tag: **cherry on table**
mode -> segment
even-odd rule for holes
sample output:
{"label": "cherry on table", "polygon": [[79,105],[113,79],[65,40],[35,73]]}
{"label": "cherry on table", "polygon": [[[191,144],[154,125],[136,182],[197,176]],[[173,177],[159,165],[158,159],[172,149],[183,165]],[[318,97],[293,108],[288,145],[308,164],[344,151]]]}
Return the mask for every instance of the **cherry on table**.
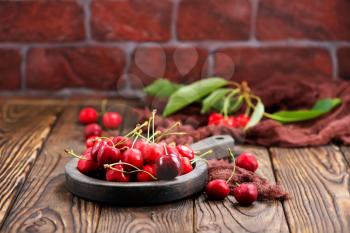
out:
{"label": "cherry on table", "polygon": [[82,159],[79,159],[77,166],[77,169],[82,173],[88,175],[93,173],[98,170],[98,165],[96,161],[92,158],[91,153],[87,153],[89,152],[86,153],[82,155]]}
{"label": "cherry on table", "polygon": [[255,155],[252,154],[248,152],[242,152],[235,160],[236,167],[237,166],[243,168],[250,171],[254,172],[257,170],[258,166],[258,162]]}
{"label": "cherry on table", "polygon": [[101,136],[102,132],[102,131],[101,127],[97,124],[96,123],[92,123],[92,124],[87,125],[84,130],[85,137],[86,139],[92,136]]}
{"label": "cherry on table", "polygon": [[252,183],[244,183],[234,187],[233,192],[233,194],[238,203],[245,206],[249,205],[256,201],[258,196],[258,191],[256,185]]}
{"label": "cherry on table", "polygon": [[130,180],[130,174],[128,174],[122,171],[125,171],[123,165],[119,164],[115,165],[111,168],[117,169],[115,170],[111,169],[107,169],[106,175],[106,179],[107,181],[122,182],[129,182]]}
{"label": "cherry on table", "polygon": [[79,114],[79,121],[84,124],[88,124],[97,122],[98,118],[98,114],[96,110],[95,109],[90,107],[86,107],[81,110]]}
{"label": "cherry on table", "polygon": [[105,128],[110,129],[114,129],[118,128],[122,121],[122,118],[119,113],[115,112],[106,112],[103,116],[103,117],[102,121]]}
{"label": "cherry on table", "polygon": [[169,154],[167,155],[163,155],[158,158],[155,163],[156,173],[156,177],[162,180],[170,180],[174,178],[182,173],[182,166],[179,157],[173,154]]}
{"label": "cherry on table", "polygon": [[[155,177],[157,175],[155,174],[155,168],[154,165],[145,165],[143,166],[142,170],[146,171],[146,172],[140,171],[140,172],[138,172],[138,174],[137,174],[136,178],[138,182],[147,182],[147,181],[154,181],[154,178],[148,174],[149,173]],[[148,172],[148,173],[145,173]]]}
{"label": "cherry on table", "polygon": [[[123,162],[131,164],[139,168],[142,168],[144,161],[143,155],[142,154],[140,150],[134,148],[130,148],[128,149],[122,153],[121,160]],[[129,169],[131,169],[131,167],[126,167]]]}
{"label": "cherry on table", "polygon": [[221,200],[227,197],[230,191],[230,189],[226,181],[222,179],[214,179],[207,184],[205,191],[209,199],[217,200]]}

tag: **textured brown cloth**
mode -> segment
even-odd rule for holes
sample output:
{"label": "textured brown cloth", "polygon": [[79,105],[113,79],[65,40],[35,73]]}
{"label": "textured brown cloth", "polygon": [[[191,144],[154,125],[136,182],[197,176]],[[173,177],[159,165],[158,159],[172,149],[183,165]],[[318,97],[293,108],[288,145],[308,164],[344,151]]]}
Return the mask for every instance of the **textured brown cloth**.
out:
{"label": "textured brown cloth", "polygon": [[[233,189],[237,184],[246,183],[250,182],[256,184],[258,191],[258,199],[263,200],[284,200],[289,198],[289,194],[283,190],[281,186],[277,185],[271,184],[265,179],[254,173],[246,170],[242,168],[236,166],[234,175],[228,183],[230,190],[230,194],[233,194]],[[223,160],[209,160],[209,171],[208,169],[209,177],[209,181],[216,179],[228,180],[232,173],[233,169],[233,165],[227,161]]]}
{"label": "textured brown cloth", "polygon": [[[166,119],[158,117],[156,122],[161,128],[165,128],[175,121],[180,120],[183,124],[181,130],[188,133],[187,137],[181,136],[171,136],[165,140],[188,144],[206,137],[218,134],[230,134],[241,142],[266,146],[282,146],[286,147],[309,146],[314,146],[327,144],[331,142],[340,142],[346,144],[350,144],[350,83],[345,81],[333,80],[322,77],[309,77],[311,78],[289,76],[291,77],[282,76],[284,77],[274,77],[264,80],[250,80],[250,85],[253,92],[262,98],[267,111],[271,113],[281,110],[290,110],[311,108],[316,101],[322,98],[330,98],[339,97],[343,101],[342,105],[324,116],[313,120],[298,123],[288,124],[281,124],[273,120],[265,119],[255,126],[244,132],[240,129],[234,129],[221,126],[205,126],[207,117],[199,114],[199,106],[192,106]],[[149,112],[145,111],[141,116],[146,119],[149,115]]]}

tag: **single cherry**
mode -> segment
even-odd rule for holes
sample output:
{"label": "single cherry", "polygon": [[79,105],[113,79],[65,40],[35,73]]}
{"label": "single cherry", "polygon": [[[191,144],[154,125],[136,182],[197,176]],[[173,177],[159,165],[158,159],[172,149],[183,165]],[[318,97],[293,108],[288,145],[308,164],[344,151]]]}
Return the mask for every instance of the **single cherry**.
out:
{"label": "single cherry", "polygon": [[131,140],[123,136],[115,136],[117,137],[113,137],[112,141],[116,148],[118,148],[120,150],[125,151],[126,149],[131,147],[132,145],[132,144]]}
{"label": "single cherry", "polygon": [[146,144],[141,148],[140,148],[144,157],[145,163],[147,163],[151,164],[155,163],[158,159],[160,157],[164,154],[164,149],[160,144],[152,143],[148,143],[150,144]]}
{"label": "single cherry", "polygon": [[102,131],[101,127],[97,124],[96,123],[92,123],[92,124],[87,125],[84,130],[85,137],[86,139],[92,136],[101,136],[102,132]]}
{"label": "single cherry", "polygon": [[79,114],[79,121],[84,124],[96,123],[98,119],[98,115],[97,111],[93,108],[89,107],[82,109]]}
{"label": "single cherry", "polygon": [[87,149],[88,148],[93,147],[98,141],[102,141],[101,140],[98,136],[92,136],[88,138],[85,143]]}
{"label": "single cherry", "polygon": [[[173,146],[166,145],[166,149],[168,154],[172,154],[177,156],[179,157],[180,155],[179,150],[178,152],[177,147]],[[163,147],[164,149],[164,146]]]}
{"label": "single cherry", "polygon": [[[142,154],[140,150],[134,148],[130,148],[123,152],[121,159],[123,162],[131,164],[139,168],[142,168],[144,161],[143,155]],[[130,166],[125,168],[133,170],[132,169],[132,167]]]}
{"label": "single cherry", "polygon": [[258,167],[258,163],[255,155],[252,154],[248,152],[243,152],[245,153],[241,153],[235,160],[235,162],[237,166],[253,172],[255,172],[256,171]]}
{"label": "single cherry", "polygon": [[103,167],[105,165],[103,164],[108,164],[115,163],[119,161],[121,157],[121,153],[118,149],[113,147],[106,144],[100,147],[97,157],[97,160],[99,167]]}
{"label": "single cherry", "polygon": [[182,165],[182,175],[185,174],[186,174],[192,171],[193,169],[190,159],[187,157],[180,156],[180,160]]}
{"label": "single cherry", "polygon": [[129,182],[130,180],[130,174],[128,174],[122,171],[125,171],[123,165],[119,164],[115,165],[111,168],[117,169],[118,171],[111,169],[107,169],[106,175],[106,179],[107,181],[122,182]]}
{"label": "single cherry", "polygon": [[[142,170],[146,171],[146,172],[140,171],[140,172],[138,172],[136,179],[137,179],[137,181],[141,182],[154,181],[154,178],[148,174],[149,173],[155,177],[157,175],[155,174],[155,167],[153,165],[145,165],[143,166]],[[145,173],[148,172],[148,173]]]}
{"label": "single cherry", "polygon": [[228,196],[230,189],[226,181],[222,179],[217,179],[210,181],[207,185],[205,191],[209,199],[220,200],[221,200]]}
{"label": "single cherry", "polygon": [[233,194],[238,203],[242,205],[249,205],[256,201],[258,196],[258,191],[256,185],[253,183],[244,183],[234,187],[233,192]]}
{"label": "single cherry", "polygon": [[178,145],[176,148],[178,152],[179,152],[181,156],[189,158],[189,160],[193,160],[194,158],[194,152],[190,147],[183,145]]}
{"label": "single cherry", "polygon": [[182,166],[179,157],[173,154],[169,154],[167,155],[163,155],[158,158],[155,163],[156,173],[156,177],[162,180],[170,180],[174,178],[182,173]]}
{"label": "single cherry", "polygon": [[109,140],[103,140],[99,141],[92,147],[91,152],[92,157],[97,161],[97,156],[99,152],[100,149],[107,145],[112,146],[113,146],[113,143]]}
{"label": "single cherry", "polygon": [[104,127],[108,129],[116,129],[120,125],[122,121],[122,117],[116,112],[107,112],[103,115],[103,119],[102,119]]}
{"label": "single cherry", "polygon": [[82,173],[88,175],[93,173],[98,170],[98,166],[97,162],[94,161],[90,153],[86,152],[88,153],[86,153],[82,155],[82,159],[79,159],[77,166],[77,169]]}

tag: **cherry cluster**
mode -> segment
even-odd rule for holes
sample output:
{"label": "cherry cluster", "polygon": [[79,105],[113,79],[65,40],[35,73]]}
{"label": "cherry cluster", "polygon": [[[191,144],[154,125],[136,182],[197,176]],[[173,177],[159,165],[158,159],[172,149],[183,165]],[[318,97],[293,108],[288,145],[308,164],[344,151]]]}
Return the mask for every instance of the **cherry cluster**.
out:
{"label": "cherry cluster", "polygon": [[239,115],[235,117],[236,116],[229,116],[225,117],[224,115],[217,113],[213,113],[209,115],[208,120],[208,125],[223,125],[228,127],[237,128],[244,128],[247,124],[249,122],[250,118],[244,114]]}
{"label": "cherry cluster", "polygon": [[[96,178],[96,174],[103,174],[102,178],[108,181],[121,182],[125,182],[136,181],[141,182],[159,180],[171,180],[178,176],[186,174],[193,170],[193,165],[198,158],[195,159],[195,153],[190,147],[183,145],[167,144],[163,142],[158,142],[160,138],[166,135],[173,134],[172,130],[180,124],[178,123],[163,131],[154,131],[154,123],[155,111],[149,120],[140,125],[138,125],[130,132],[124,136],[119,135],[114,137],[101,137],[97,135],[90,136],[86,141],[86,149],[80,156],[75,154],[72,150],[65,150],[69,154],[79,158],[77,169],[82,173]],[[142,129],[147,126],[147,137],[142,134]]]}
{"label": "cherry cluster", "polygon": [[[91,107],[86,107],[81,110],[79,114],[79,122],[86,125],[85,129],[84,130],[85,137],[88,138],[92,136],[101,136],[102,132],[102,129],[98,123],[97,123],[99,119],[99,114],[96,109],[95,109]],[[102,114],[102,122],[103,126],[107,129],[114,129],[118,128],[122,121],[122,118],[119,113],[115,112],[106,112]]]}
{"label": "cherry cluster", "polygon": [[[245,169],[252,172],[256,171],[258,167],[258,163],[255,155],[248,152],[241,153],[235,160],[231,151],[229,152],[234,160],[235,165],[231,175],[227,180],[219,179],[215,179],[209,182],[206,187],[205,191],[209,199],[221,200],[227,197],[230,193],[230,189],[228,183],[232,178],[235,173],[235,166]],[[257,187],[254,183],[244,183],[240,184],[235,184],[232,191],[233,195],[239,204],[244,205],[249,205],[256,201],[258,196],[258,192]]]}

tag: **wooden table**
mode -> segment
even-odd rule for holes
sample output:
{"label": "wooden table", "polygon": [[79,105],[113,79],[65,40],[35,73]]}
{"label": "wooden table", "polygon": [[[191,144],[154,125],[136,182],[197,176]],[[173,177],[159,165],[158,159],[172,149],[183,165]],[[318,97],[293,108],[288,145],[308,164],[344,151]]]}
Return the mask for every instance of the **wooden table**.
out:
{"label": "wooden table", "polygon": [[[350,206],[349,183],[350,147],[340,147],[333,145],[311,148],[288,149],[247,146],[241,147],[257,154],[260,165],[258,172],[272,181],[278,180],[294,197],[286,202],[258,202],[250,207],[241,207],[236,204],[234,198],[230,197],[223,201],[207,201],[203,194],[174,203],[147,207],[124,208],[101,205],[80,199],[70,194],[65,188],[64,165],[70,158],[63,153],[64,148],[73,148],[78,151],[83,150],[82,135],[83,126],[77,123],[78,110],[83,106],[100,104],[99,100],[56,100],[52,99],[28,100],[21,98],[4,98],[0,99],[1,112],[0,117],[0,222],[1,232],[158,232],[270,232],[350,232]],[[126,132],[135,121],[130,109],[136,102],[113,100],[109,103],[124,115],[124,124],[120,129],[120,133]]]}

